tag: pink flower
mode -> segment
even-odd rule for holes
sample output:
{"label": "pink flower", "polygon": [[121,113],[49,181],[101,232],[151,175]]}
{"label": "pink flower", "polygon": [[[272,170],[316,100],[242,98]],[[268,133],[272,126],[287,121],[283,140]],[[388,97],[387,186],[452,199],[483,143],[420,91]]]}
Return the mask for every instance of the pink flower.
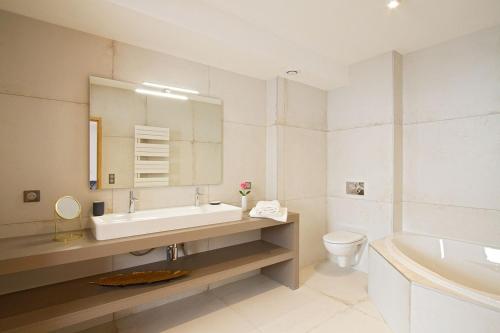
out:
{"label": "pink flower", "polygon": [[244,190],[245,189],[247,189],[247,182],[245,181],[240,183],[240,188]]}

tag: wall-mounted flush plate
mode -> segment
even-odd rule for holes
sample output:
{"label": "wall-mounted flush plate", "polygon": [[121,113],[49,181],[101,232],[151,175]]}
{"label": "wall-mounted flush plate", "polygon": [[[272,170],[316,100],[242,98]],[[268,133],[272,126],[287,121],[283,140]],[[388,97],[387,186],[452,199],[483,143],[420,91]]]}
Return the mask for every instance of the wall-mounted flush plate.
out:
{"label": "wall-mounted flush plate", "polygon": [[23,200],[25,203],[36,202],[40,202],[40,190],[26,190],[28,191],[23,191]]}
{"label": "wall-mounted flush plate", "polygon": [[364,196],[364,182],[346,182],[346,194],[355,195],[359,195]]}

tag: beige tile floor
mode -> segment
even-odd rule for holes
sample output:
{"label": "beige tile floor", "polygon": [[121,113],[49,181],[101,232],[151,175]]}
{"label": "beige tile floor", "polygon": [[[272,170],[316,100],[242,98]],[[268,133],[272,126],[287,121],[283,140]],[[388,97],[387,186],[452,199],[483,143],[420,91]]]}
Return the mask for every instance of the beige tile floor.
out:
{"label": "beige tile floor", "polygon": [[293,291],[261,275],[256,276],[219,287],[197,295],[119,319],[111,323],[90,329],[85,333],[107,333],[111,332],[130,333],[155,333],[159,332],[178,333],[199,333],[203,332],[232,333],[306,333],[338,332],[345,333],[391,333],[367,294],[367,274],[352,270],[341,270],[327,261],[316,265],[304,268],[301,272],[301,287],[297,290]]}

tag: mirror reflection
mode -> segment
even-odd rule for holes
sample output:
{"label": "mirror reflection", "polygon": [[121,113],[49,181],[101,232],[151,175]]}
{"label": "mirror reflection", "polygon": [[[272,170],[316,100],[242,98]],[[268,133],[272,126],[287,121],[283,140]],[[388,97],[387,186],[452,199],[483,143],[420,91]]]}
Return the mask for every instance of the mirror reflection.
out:
{"label": "mirror reflection", "polygon": [[57,216],[63,219],[69,220],[74,219],[80,216],[81,211],[81,207],[79,202],[74,198],[70,196],[66,196],[58,199],[55,205],[55,209]]}
{"label": "mirror reflection", "polygon": [[91,190],[99,189],[217,184],[222,182],[222,130],[223,112],[221,100],[215,98],[197,95],[195,91],[180,89],[152,84],[134,84],[113,80],[91,77],[90,82],[89,151],[89,182]]}

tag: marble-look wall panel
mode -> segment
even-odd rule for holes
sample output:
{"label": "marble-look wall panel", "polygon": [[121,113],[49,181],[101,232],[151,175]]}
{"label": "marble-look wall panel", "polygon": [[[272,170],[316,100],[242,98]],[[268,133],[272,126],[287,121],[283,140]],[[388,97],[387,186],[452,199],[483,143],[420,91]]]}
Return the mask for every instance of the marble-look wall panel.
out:
{"label": "marble-look wall panel", "polygon": [[322,131],[287,126],[283,126],[284,137],[283,156],[284,181],[285,199],[289,200],[316,197],[324,197],[326,194],[326,133]]}
{"label": "marble-look wall panel", "polygon": [[404,145],[404,201],[417,202],[500,210],[500,178],[499,174],[500,158],[500,114],[493,115],[436,122],[429,122],[410,125],[405,126]]}
{"label": "marble-look wall panel", "polygon": [[435,46],[408,54],[404,56],[404,124],[481,115],[500,112],[500,26],[491,29],[478,32]]}
{"label": "marble-look wall panel", "polygon": [[209,91],[209,67],[202,64],[196,63],[169,55],[141,48],[118,42],[114,42],[113,73],[113,79],[137,83],[149,82],[197,90],[201,93],[206,95]]}
{"label": "marble-look wall panel", "polygon": [[[400,228],[401,175],[394,168],[400,167],[402,134],[401,127],[401,55],[395,52],[390,52],[350,66],[350,78],[348,86],[330,91],[328,95],[328,124],[329,132],[327,137],[328,231],[343,229],[365,234],[370,241],[386,236],[396,228]],[[365,182],[365,195],[359,196],[346,194],[346,183],[348,182]],[[357,268],[367,271],[367,249],[365,248]]]}
{"label": "marble-look wall panel", "polygon": [[327,105],[327,95],[325,91],[300,83],[288,80],[286,80],[285,86],[287,98],[285,116],[286,125],[304,128],[322,130],[326,130],[326,112],[325,112]]}
{"label": "marble-look wall panel", "polygon": [[499,247],[500,231],[500,176],[498,172],[500,161],[500,27],[478,32],[404,56],[404,147],[403,226],[404,230],[495,245]]}
{"label": "marble-look wall panel", "polygon": [[269,152],[268,158],[274,162],[269,163],[269,179],[274,182],[274,195],[291,211],[300,213],[300,241],[299,250],[301,267],[323,260],[325,255],[322,238],[326,230],[326,135],[325,127],[326,113],[326,92],[316,88],[293,82],[282,78],[278,78],[268,82],[268,98],[273,101],[274,107],[268,104],[268,127],[269,139],[274,141],[268,143]]}
{"label": "marble-look wall panel", "polygon": [[76,102],[88,104],[88,74],[110,77],[112,70],[112,41],[88,34],[12,14],[4,11],[0,11],[0,93],[28,96]]}
{"label": "marble-look wall panel", "polygon": [[328,133],[328,196],[347,197],[355,200],[361,197],[346,194],[346,181],[356,182],[361,181],[365,182],[365,194],[362,199],[388,202],[392,201],[393,189],[392,185],[393,171],[392,158],[393,154],[392,141],[392,125],[382,125],[346,130],[333,131]]}
{"label": "marble-look wall panel", "polygon": [[485,209],[464,207],[427,203],[403,202],[403,212],[404,230],[411,232],[432,235],[440,237],[456,239],[463,239],[474,242],[487,244],[496,247],[500,248],[500,210],[492,209]]}
{"label": "marble-look wall panel", "polygon": [[350,77],[348,86],[332,90],[328,94],[328,129],[333,130],[346,129],[393,123],[394,115],[393,109],[394,99],[393,95],[394,85],[394,81],[393,70],[395,53],[391,52],[354,65],[350,67]]}

